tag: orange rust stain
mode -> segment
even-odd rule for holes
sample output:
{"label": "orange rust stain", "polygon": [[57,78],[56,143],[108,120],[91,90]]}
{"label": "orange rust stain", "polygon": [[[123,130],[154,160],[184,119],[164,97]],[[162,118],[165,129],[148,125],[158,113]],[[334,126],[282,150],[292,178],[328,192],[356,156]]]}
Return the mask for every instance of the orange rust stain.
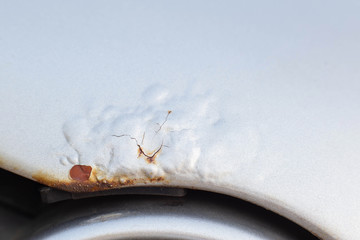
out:
{"label": "orange rust stain", "polygon": [[70,172],[70,176],[73,180],[84,181],[88,180],[90,177],[92,171],[92,167],[91,166],[81,165],[75,165],[71,168]]}
{"label": "orange rust stain", "polygon": [[100,180],[96,179],[96,169],[93,169],[92,174],[88,180],[76,180],[72,179],[66,180],[62,180],[56,179],[52,176],[42,172],[33,175],[32,178],[37,181],[45,185],[62,190],[70,192],[91,192],[100,191],[119,188],[144,184],[164,183],[168,183],[164,176],[154,177],[129,177],[125,175],[115,176],[110,179],[102,179]]}
{"label": "orange rust stain", "polygon": [[154,163],[155,165],[156,162],[154,157],[148,157],[146,160],[149,164]]}
{"label": "orange rust stain", "polygon": [[162,147],[162,146],[158,149],[151,152],[144,151],[142,147],[138,145],[138,158],[141,157],[143,157],[146,161],[147,163],[152,164],[156,164],[156,160],[157,156],[161,153]]}

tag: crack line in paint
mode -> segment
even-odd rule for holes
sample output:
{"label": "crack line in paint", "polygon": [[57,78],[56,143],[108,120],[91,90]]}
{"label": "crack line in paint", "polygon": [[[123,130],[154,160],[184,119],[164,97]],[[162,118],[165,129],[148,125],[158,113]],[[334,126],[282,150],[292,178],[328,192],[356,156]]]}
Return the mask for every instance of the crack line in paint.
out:
{"label": "crack line in paint", "polygon": [[153,159],[161,150],[163,146],[169,147],[165,145],[163,145],[163,140],[160,146],[151,156],[147,154],[143,151],[142,146],[138,143],[137,139],[131,136],[132,135],[125,134],[121,134],[123,135],[113,135],[111,136],[118,137],[122,137],[127,136],[131,139],[135,141],[137,146],[138,146],[139,152],[140,152],[138,156],[139,158],[142,154],[143,155],[148,158],[147,159],[149,163],[154,163],[154,159]]}
{"label": "crack line in paint", "polygon": [[[151,156],[145,153],[142,147],[144,141],[145,135],[145,131],[143,132],[141,144],[139,144],[137,139],[128,134],[114,135],[111,136],[118,137],[122,137],[127,136],[135,141],[137,146],[138,146],[139,152],[138,158],[139,157],[142,155],[144,155],[149,163],[154,163],[154,159],[153,159],[161,150],[164,145],[164,147],[168,147],[168,146],[163,144],[163,139],[160,146]],[[161,130],[163,126],[167,121],[169,116],[172,112],[173,111],[169,110],[168,111],[164,121],[163,122],[157,131],[155,131],[156,135]],[[158,122],[157,124],[159,125]]]}
{"label": "crack line in paint", "polygon": [[156,131],[155,132],[156,134],[160,131],[162,127],[167,121],[169,116],[172,112],[173,111],[169,110],[166,116],[164,121],[161,125],[158,123],[156,124],[160,125],[159,129]]}
{"label": "crack line in paint", "polygon": [[[96,110],[95,114],[75,117],[64,123],[63,132],[67,145],[59,147],[59,151],[65,153],[61,154],[82,164],[94,167],[90,181],[101,181],[99,188],[108,188],[118,184],[115,180],[120,177],[122,182],[132,180],[131,184],[136,184],[142,181],[150,182],[159,177],[178,175],[192,176],[215,179],[213,175],[209,176],[209,172],[213,173],[209,166],[209,159],[213,159],[214,154],[223,156],[223,146],[217,141],[210,140],[214,132],[208,130],[214,129],[218,132],[229,134],[229,128],[222,129],[228,125],[215,125],[222,119],[218,111],[218,106],[211,93],[205,93],[195,94],[187,92],[181,96],[171,95],[167,99],[159,100],[158,94],[153,96],[143,105],[126,107],[109,105],[104,107],[101,111]],[[112,140],[112,135],[118,137],[127,137],[125,142]],[[174,109],[178,114],[175,119],[169,118],[172,113],[169,109]],[[165,148],[171,148],[171,151],[163,151]],[[148,91],[144,91],[144,96],[148,96]],[[142,158],[145,162],[140,161],[135,158]],[[134,139],[136,147],[132,141],[127,139]],[[211,151],[201,151],[206,148]],[[197,165],[206,165],[201,168]],[[102,181],[107,181],[106,186]],[[161,158],[157,159],[162,154]]]}

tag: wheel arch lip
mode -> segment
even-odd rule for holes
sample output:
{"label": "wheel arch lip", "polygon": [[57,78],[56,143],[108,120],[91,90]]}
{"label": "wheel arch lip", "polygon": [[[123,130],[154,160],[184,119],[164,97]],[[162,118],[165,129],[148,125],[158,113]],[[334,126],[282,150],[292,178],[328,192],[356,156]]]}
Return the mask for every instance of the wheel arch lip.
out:
{"label": "wheel arch lip", "polygon": [[43,213],[29,228],[22,232],[19,236],[27,236],[31,239],[83,239],[104,237],[100,239],[123,239],[145,237],[153,239],[161,237],[188,239],[231,239],[235,236],[249,237],[256,239],[299,239],[299,235],[316,239],[311,234],[275,214],[238,199],[213,193],[200,191],[192,191],[187,196],[179,198],[175,197],[151,196],[122,196],[102,197],[82,199],[75,202],[62,202]]}
{"label": "wheel arch lip", "polygon": [[264,208],[282,216],[297,224],[321,239],[335,240],[340,238],[330,233],[329,229],[323,228],[323,226],[315,222],[311,221],[311,219],[305,216],[303,211],[296,212],[295,208],[289,204],[273,197],[249,188],[241,188],[238,186],[233,186],[219,182],[202,182],[189,176],[184,176],[180,179],[176,176],[172,178],[171,176],[166,178],[166,181],[154,181],[148,180],[132,181],[125,184],[111,184],[111,181],[105,184],[97,183],[92,183],[88,184],[76,181],[71,183],[72,179],[66,178],[62,183],[62,180],[54,180],[53,176],[46,178],[34,178],[34,180],[50,187],[69,192],[76,193],[81,193],[103,191],[131,187],[164,187],[181,188],[206,191],[225,195],[237,198],[251,203]]}

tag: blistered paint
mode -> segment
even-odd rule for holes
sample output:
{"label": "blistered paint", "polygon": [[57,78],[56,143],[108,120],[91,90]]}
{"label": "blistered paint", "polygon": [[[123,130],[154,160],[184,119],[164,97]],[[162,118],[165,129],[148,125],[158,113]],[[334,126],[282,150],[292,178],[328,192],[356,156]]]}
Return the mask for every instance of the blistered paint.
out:
{"label": "blistered paint", "polygon": [[[125,108],[121,106],[106,106],[95,114],[82,116],[66,121],[63,126],[63,135],[67,143],[57,151],[64,151],[58,158],[59,163],[70,169],[70,175],[76,166],[91,166],[93,170],[86,180],[99,184],[110,182],[113,187],[122,185],[126,182],[136,182],[140,179],[145,182],[159,181],[183,174],[205,178],[204,172],[199,171],[199,161],[205,156],[206,151],[213,149],[220,151],[219,141],[210,140],[212,131],[217,131],[226,136],[216,98],[210,93],[186,93],[182,95],[170,94],[168,90],[158,85],[154,85],[143,92],[141,104]],[[78,178],[70,177],[74,181],[81,181],[84,186],[84,176]],[[203,150],[205,145],[207,150]]]}

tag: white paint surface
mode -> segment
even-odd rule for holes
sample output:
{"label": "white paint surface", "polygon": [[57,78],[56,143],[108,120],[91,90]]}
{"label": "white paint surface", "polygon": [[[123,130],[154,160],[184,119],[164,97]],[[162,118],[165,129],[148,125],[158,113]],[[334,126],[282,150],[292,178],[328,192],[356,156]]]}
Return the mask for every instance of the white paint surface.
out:
{"label": "white paint surface", "polygon": [[[138,2],[128,1],[30,1],[0,1],[0,156],[3,167],[29,178],[40,169],[60,180],[68,180],[68,172],[72,165],[78,163],[101,167],[105,177],[125,173],[132,176],[166,176],[170,185],[193,187],[231,194],[254,202],[286,216],[327,239],[340,239],[355,240],[360,238],[360,51],[360,4],[356,1],[331,2],[327,1],[272,2],[260,1],[243,2],[173,1]],[[152,150],[164,145],[155,165],[138,158],[135,138],[140,142],[145,131],[144,148]],[[116,138],[114,134],[127,136]],[[166,120],[160,131],[158,127]]]}

